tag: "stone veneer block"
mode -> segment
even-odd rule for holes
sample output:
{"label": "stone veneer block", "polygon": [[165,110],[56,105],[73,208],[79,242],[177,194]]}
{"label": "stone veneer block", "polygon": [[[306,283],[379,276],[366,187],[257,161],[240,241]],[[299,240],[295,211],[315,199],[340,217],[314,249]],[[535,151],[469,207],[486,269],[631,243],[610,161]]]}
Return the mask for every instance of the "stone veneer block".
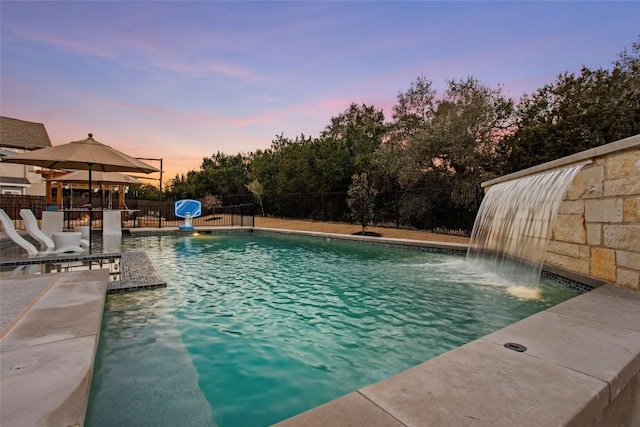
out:
{"label": "stone veneer block", "polygon": [[600,246],[602,243],[602,225],[598,223],[586,223],[587,243],[589,245],[596,246]]}
{"label": "stone veneer block", "polygon": [[602,197],[604,193],[603,187],[604,173],[604,165],[592,164],[584,167],[576,176],[569,187],[566,194],[565,199],[566,200],[590,199]]}
{"label": "stone veneer block", "polygon": [[640,290],[640,273],[637,271],[629,270],[622,268],[617,268],[617,284],[626,288],[636,291]]}
{"label": "stone veneer block", "polygon": [[547,252],[563,255],[574,258],[580,258],[580,250],[581,246],[576,244],[570,243],[560,242],[553,240],[551,240],[548,245]]}
{"label": "stone veneer block", "polygon": [[552,265],[558,266],[571,271],[583,274],[588,275],[590,271],[590,267],[589,260],[585,260],[553,253],[552,251],[547,251],[546,258],[546,262]]}
{"label": "stone veneer block", "polygon": [[345,396],[298,415],[276,424],[277,427],[294,427],[298,426],[305,427],[346,426],[391,427],[403,427],[403,425],[359,393],[352,393]]}
{"label": "stone veneer block", "polygon": [[635,252],[640,252],[640,224],[635,225],[606,225],[605,223],[603,232],[604,236],[604,244],[606,247]]}
{"label": "stone veneer block", "polygon": [[602,380],[610,384],[610,400],[613,400],[640,369],[640,333],[629,330],[592,321],[549,312],[542,312],[507,327],[482,338],[501,345],[510,342],[516,342],[527,347],[526,354],[585,374]]}
{"label": "stone veneer block", "polygon": [[640,194],[640,178],[636,177],[627,178],[604,181],[604,197],[628,196],[632,196]]}
{"label": "stone veneer block", "polygon": [[606,248],[591,248],[590,274],[595,277],[597,277],[610,282],[616,282],[616,265],[615,250]]}
{"label": "stone veneer block", "polygon": [[628,223],[640,223],[640,197],[635,197],[631,198],[624,199],[623,214],[623,222]]}
{"label": "stone veneer block", "polygon": [[406,426],[457,426],[468,425],[509,426],[586,425],[587,421],[594,420],[608,402],[609,393],[607,384],[603,381],[528,355],[510,350],[500,345],[481,339],[468,344],[376,384],[363,388],[360,392]]}
{"label": "stone veneer block", "polygon": [[557,217],[553,227],[553,235],[556,240],[573,243],[578,243],[582,244],[586,243],[586,233],[583,215],[557,215]]}
{"label": "stone veneer block", "polygon": [[623,218],[623,199],[600,199],[596,200],[585,200],[585,218],[587,222],[612,223],[621,223]]}
{"label": "stone veneer block", "polygon": [[612,154],[606,158],[605,169],[605,179],[609,180],[637,176],[635,177],[640,177],[640,149],[634,149]]}
{"label": "stone veneer block", "polygon": [[566,200],[561,203],[558,213],[562,215],[583,215],[585,206],[584,200]]}
{"label": "stone veneer block", "polygon": [[640,253],[636,252],[632,252],[620,250],[616,251],[616,259],[619,266],[639,270],[640,268]]}
{"label": "stone veneer block", "polygon": [[588,246],[581,245],[580,248],[580,258],[582,259],[586,259],[586,260],[590,259],[591,254],[590,249]]}

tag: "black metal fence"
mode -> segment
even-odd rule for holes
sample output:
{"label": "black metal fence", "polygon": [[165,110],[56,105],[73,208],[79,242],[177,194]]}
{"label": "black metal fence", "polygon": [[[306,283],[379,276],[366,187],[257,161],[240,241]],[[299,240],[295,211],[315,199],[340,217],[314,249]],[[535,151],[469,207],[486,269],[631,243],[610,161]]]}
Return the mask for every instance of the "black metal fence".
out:
{"label": "black metal fence", "polygon": [[401,228],[413,228],[441,233],[467,236],[471,234],[475,218],[483,198],[483,190],[474,188],[455,188],[436,187],[432,188],[413,189],[382,194],[378,196],[376,203],[376,223],[385,226],[393,226]]}
{"label": "black metal fence", "polygon": [[[173,201],[163,201],[135,200],[128,201],[122,206],[111,204],[111,209],[121,210],[123,226],[128,228],[177,226],[184,224],[184,219],[175,216]],[[221,206],[214,209],[203,208],[202,216],[190,219],[193,226],[254,226],[254,208],[252,203],[230,206]],[[0,195],[0,207],[21,227],[21,218],[19,213],[21,209],[31,209],[37,218],[41,218],[44,210],[57,210],[56,206],[46,205],[44,196]],[[89,216],[88,197],[75,196],[73,201],[63,208],[65,228],[72,229],[77,226],[88,224]],[[94,200],[91,215],[95,229],[100,230],[102,222],[102,212],[108,207],[97,205]]]}
{"label": "black metal fence", "polygon": [[[442,233],[467,236],[471,233],[476,216],[483,197],[483,190],[478,187],[432,187],[397,191],[378,194],[375,202],[374,225],[388,227],[418,229]],[[332,193],[307,193],[267,194],[261,197],[265,215],[275,217],[297,219],[311,219],[321,221],[344,222],[352,222],[346,192],[336,192]],[[256,214],[262,214],[258,201],[251,195],[221,196],[222,205],[256,202]]]}
{"label": "black metal fence", "polygon": [[[473,187],[455,188],[435,187],[380,193],[376,198],[374,225],[425,230],[447,234],[470,235],[483,195],[482,189]],[[352,222],[345,192],[329,193],[307,193],[267,194],[262,197],[262,204],[251,194],[218,196],[222,206],[214,208],[203,207],[202,216],[192,219],[193,226],[222,226],[253,225],[253,215],[261,215],[263,208],[265,216],[294,219],[307,219],[336,222]],[[184,221],[174,216],[174,201],[127,200],[124,206],[113,205],[112,209],[122,209],[124,225],[130,227],[153,227],[176,226]],[[30,208],[38,218],[43,210],[52,208],[44,204],[44,197],[32,196],[0,195],[0,208],[4,209],[11,218],[20,219],[19,212],[20,208]],[[86,221],[88,196],[69,199],[66,204],[77,208],[65,209],[65,220],[70,222]],[[103,207],[97,206],[93,199],[93,219],[100,219]]]}

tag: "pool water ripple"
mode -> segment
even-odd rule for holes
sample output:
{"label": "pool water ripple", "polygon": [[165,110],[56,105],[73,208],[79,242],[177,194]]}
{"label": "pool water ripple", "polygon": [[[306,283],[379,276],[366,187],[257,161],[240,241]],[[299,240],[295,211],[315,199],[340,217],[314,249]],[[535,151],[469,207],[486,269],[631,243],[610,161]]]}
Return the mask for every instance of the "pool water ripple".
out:
{"label": "pool water ripple", "polygon": [[[170,283],[164,293],[148,298],[154,313],[144,308],[134,315],[120,296],[110,296],[106,318],[107,331],[103,332],[104,341],[100,380],[91,406],[100,408],[100,399],[110,399],[106,375],[118,384],[120,375],[109,359],[126,360],[130,351],[148,355],[159,363],[169,355],[189,362],[196,375],[184,363],[185,377],[196,381],[197,395],[206,399],[209,409],[201,411],[219,426],[265,426],[387,377],[576,295],[572,292],[542,281],[543,297],[537,301],[522,301],[508,294],[502,286],[494,286],[490,277],[470,270],[463,259],[432,253],[259,233],[244,233],[236,235],[182,236],[157,236],[131,239],[131,247],[144,247],[157,269]],[[172,338],[165,349],[162,337]]]}

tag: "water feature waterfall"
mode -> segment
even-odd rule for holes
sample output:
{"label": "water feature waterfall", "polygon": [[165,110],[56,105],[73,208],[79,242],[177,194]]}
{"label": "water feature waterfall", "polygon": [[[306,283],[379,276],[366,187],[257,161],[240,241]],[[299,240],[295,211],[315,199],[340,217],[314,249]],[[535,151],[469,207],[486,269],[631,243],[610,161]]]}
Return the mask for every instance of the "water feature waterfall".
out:
{"label": "water feature waterfall", "polygon": [[474,224],[466,260],[488,271],[494,272],[505,285],[537,289],[538,284],[554,222],[560,205],[570,184],[585,163],[581,163],[564,168],[499,183],[491,187],[483,199]]}

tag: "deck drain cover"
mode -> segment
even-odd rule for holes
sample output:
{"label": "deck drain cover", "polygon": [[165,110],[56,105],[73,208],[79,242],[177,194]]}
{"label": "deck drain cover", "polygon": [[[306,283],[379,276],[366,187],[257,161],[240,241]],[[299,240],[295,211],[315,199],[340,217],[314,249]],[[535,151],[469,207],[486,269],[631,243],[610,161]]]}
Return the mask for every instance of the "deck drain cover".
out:
{"label": "deck drain cover", "polygon": [[519,352],[525,352],[527,349],[527,347],[523,345],[516,343],[507,343],[503,346],[511,350]]}

